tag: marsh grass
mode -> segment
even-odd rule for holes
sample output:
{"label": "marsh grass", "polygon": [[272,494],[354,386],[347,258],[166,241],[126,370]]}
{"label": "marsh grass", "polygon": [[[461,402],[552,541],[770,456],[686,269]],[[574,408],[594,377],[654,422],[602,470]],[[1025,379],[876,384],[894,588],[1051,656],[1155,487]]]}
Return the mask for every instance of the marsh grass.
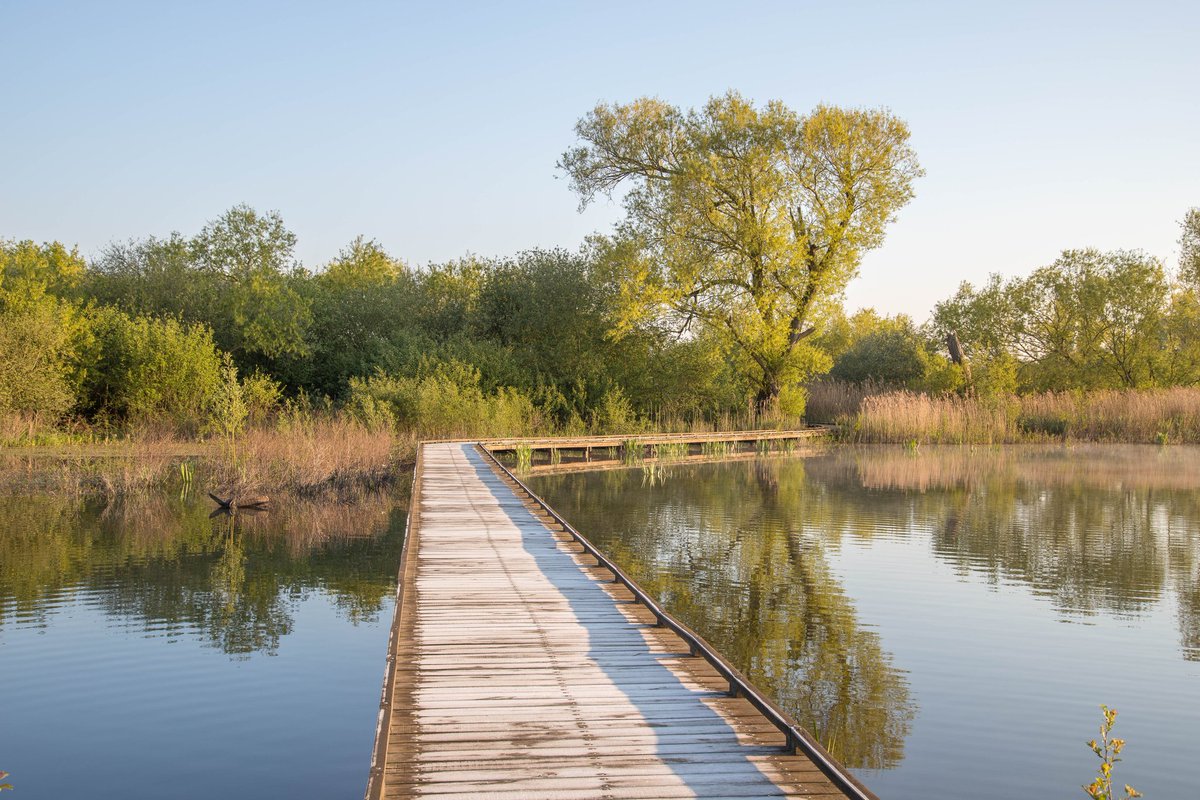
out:
{"label": "marsh grass", "polygon": [[760,456],[764,456],[778,454],[789,454],[794,453],[797,447],[797,442],[793,439],[760,439],[755,442],[755,453]]}
{"label": "marsh grass", "polygon": [[690,454],[690,448],[688,443],[684,442],[662,442],[652,446],[652,451],[655,458],[662,462],[676,461],[684,459]]}
{"label": "marsh grass", "polygon": [[620,457],[623,464],[630,465],[636,465],[642,463],[645,453],[645,446],[643,442],[635,438],[631,438],[623,441],[620,447]]}
{"label": "marsh grass", "polygon": [[203,442],[180,439],[168,432],[139,430],[122,440],[94,444],[20,448],[0,453],[0,492],[61,491],[74,494],[118,498],[168,489],[186,493],[195,490],[221,494],[276,493],[302,496],[345,495],[359,490],[379,488],[394,482],[415,459],[416,437],[371,430],[347,418],[306,418],[303,423],[249,429],[238,436]]}
{"label": "marsh grass", "polygon": [[701,444],[701,454],[706,457],[717,458],[728,456],[733,450],[732,443],[725,441],[706,441]]}
{"label": "marsh grass", "polygon": [[969,444],[1069,441],[1141,443],[1200,443],[1200,388],[1180,388],[1157,390],[1107,390],[1084,393],[1072,392],[1040,394],[989,399],[949,395],[938,397],[903,391],[863,397],[856,414],[841,417],[841,438],[858,443]]}
{"label": "marsh grass", "polygon": [[283,491],[301,495],[310,495],[382,487],[393,477],[401,463],[410,462],[415,455],[415,437],[401,438],[387,431],[372,430],[350,419],[330,418],[274,429],[252,429],[235,438],[221,440],[214,454],[209,458],[212,484],[222,491],[230,493]]}
{"label": "marsh grass", "polygon": [[806,387],[808,395],[806,410],[806,418],[809,423],[837,423],[847,418],[853,417],[859,413],[866,398],[893,392],[895,388],[869,380],[857,383],[828,379],[813,382]]}
{"label": "marsh grass", "polygon": [[521,473],[526,472],[531,469],[533,461],[533,448],[525,444],[517,444],[514,449],[514,453],[516,460],[516,470]]}

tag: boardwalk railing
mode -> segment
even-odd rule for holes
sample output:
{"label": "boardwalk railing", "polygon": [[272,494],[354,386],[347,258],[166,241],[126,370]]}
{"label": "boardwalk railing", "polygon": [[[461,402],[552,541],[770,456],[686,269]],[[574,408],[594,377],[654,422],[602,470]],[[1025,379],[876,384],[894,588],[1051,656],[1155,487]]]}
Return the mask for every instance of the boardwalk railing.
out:
{"label": "boardwalk railing", "polygon": [[697,633],[668,613],[631,578],[507,468],[489,449],[481,444],[477,448],[514,487],[532,501],[605,570],[612,574],[614,582],[622,584],[654,615],[657,625],[671,630],[689,646],[692,655],[703,657],[729,684],[728,695],[745,699],[786,736],[786,749],[790,752],[802,752],[844,793],[855,800],[879,800],[877,796],[851,774],[784,710],[754,687],[747,678],[710,645]]}
{"label": "boardwalk railing", "polygon": [[418,444],[410,495],[410,502],[399,569],[392,625],[390,632],[386,665],[377,722],[376,738],[364,800],[378,800],[382,797],[387,750],[392,712],[395,677],[397,666],[397,644],[402,621],[404,588],[411,582],[416,566],[416,542],[418,538],[419,509],[423,461],[423,448]]}
{"label": "boardwalk railing", "polygon": [[830,435],[837,426],[820,425],[794,430],[767,429],[738,431],[635,434],[571,437],[513,437],[486,439],[477,443],[489,452],[508,452],[522,446],[534,450],[577,450],[617,448],[629,443],[635,443],[647,446],[658,444],[679,443],[698,444],[719,442],[748,443],[763,441],[796,440],[818,438]]}

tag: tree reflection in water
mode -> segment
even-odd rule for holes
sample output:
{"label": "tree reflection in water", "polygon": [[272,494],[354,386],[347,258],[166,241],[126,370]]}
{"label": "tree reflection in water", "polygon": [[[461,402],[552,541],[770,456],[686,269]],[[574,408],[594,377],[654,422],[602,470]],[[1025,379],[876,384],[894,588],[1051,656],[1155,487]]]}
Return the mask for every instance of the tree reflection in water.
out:
{"label": "tree reflection in water", "polygon": [[810,730],[842,761],[851,767],[884,768],[899,762],[914,712],[906,683],[874,632],[859,625],[853,605],[831,573],[818,531],[836,521],[829,516],[836,509],[819,493],[812,492],[801,461],[770,460],[726,465],[726,470],[674,468],[650,498],[642,492],[639,475],[621,472],[541,478],[536,485],[563,514],[607,551],[672,612],[703,635]]}
{"label": "tree reflection in water", "polygon": [[405,499],[387,495],[367,495],[348,503],[285,502],[271,512],[210,515],[210,505],[163,495],[131,499],[108,505],[60,495],[0,496],[0,514],[7,522],[0,540],[0,631],[8,624],[49,624],[58,606],[77,596],[118,618],[156,635],[176,637],[189,633],[238,659],[255,653],[274,654],[293,626],[292,603],[309,592],[320,591],[331,597],[340,613],[352,623],[375,620],[393,589],[403,534]]}
{"label": "tree reflection in water", "polygon": [[638,470],[538,477],[533,487],[684,621],[702,633],[852,768],[885,768],[899,763],[915,711],[904,674],[857,612],[831,569],[827,554],[847,537],[864,542],[877,537],[927,537],[935,557],[964,577],[1025,585],[1067,619],[1103,614],[1137,617],[1173,594],[1177,598],[1181,652],[1186,660],[1200,659],[1200,448],[1119,446],[1063,448],[926,448],[915,454],[901,448],[845,448],[807,459],[781,458],[710,465],[676,465],[647,486]]}
{"label": "tree reflection in water", "polygon": [[935,555],[966,573],[982,574],[989,580],[1019,581],[1050,600],[1064,617],[1107,614],[1134,616],[1143,613],[1170,593],[1176,594],[1182,657],[1200,661],[1200,465],[1200,448],[1187,446],[1083,445],[1075,447],[938,448],[912,455],[889,448],[860,448],[809,465],[823,483],[870,495],[871,504],[891,506],[893,513],[906,513],[932,527]]}

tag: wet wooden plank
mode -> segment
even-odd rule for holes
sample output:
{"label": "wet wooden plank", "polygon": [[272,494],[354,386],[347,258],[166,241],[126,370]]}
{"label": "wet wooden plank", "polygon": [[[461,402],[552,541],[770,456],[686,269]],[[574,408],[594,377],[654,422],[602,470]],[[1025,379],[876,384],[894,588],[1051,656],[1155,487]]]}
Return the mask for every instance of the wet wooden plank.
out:
{"label": "wet wooden plank", "polygon": [[391,699],[382,726],[381,781],[371,787],[375,797],[478,797],[578,800],[695,797],[846,797],[808,757],[783,751],[784,735],[745,699],[727,696],[728,681],[670,630],[654,626],[655,618],[551,520],[513,492],[467,443],[423,444],[419,487],[414,506],[385,697]]}

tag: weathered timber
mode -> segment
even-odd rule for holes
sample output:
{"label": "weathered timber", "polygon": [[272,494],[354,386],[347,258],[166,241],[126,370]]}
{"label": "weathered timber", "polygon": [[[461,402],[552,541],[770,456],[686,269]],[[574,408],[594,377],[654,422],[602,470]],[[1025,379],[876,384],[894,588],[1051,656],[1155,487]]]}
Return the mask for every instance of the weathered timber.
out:
{"label": "weathered timber", "polygon": [[422,797],[550,798],[572,800],[696,797],[792,797],[873,799],[871,794],[691,630],[674,620],[602,554],[493,459],[466,443],[422,444],[418,458],[368,799]]}
{"label": "weathered timber", "polygon": [[680,433],[676,434],[615,435],[603,436],[535,438],[501,438],[484,440],[478,443],[492,453],[510,452],[520,447],[536,450],[562,450],[586,452],[597,449],[618,448],[630,442],[647,447],[660,444],[699,444],[720,442],[737,443],[750,443],[772,441],[800,441],[817,439],[829,436],[836,426],[823,425],[793,430],[760,430]]}
{"label": "weathered timber", "polygon": [[239,508],[248,509],[262,509],[269,505],[270,501],[269,497],[260,495],[240,497],[234,496],[224,499],[209,491],[208,496],[222,508],[230,510],[235,510]]}

